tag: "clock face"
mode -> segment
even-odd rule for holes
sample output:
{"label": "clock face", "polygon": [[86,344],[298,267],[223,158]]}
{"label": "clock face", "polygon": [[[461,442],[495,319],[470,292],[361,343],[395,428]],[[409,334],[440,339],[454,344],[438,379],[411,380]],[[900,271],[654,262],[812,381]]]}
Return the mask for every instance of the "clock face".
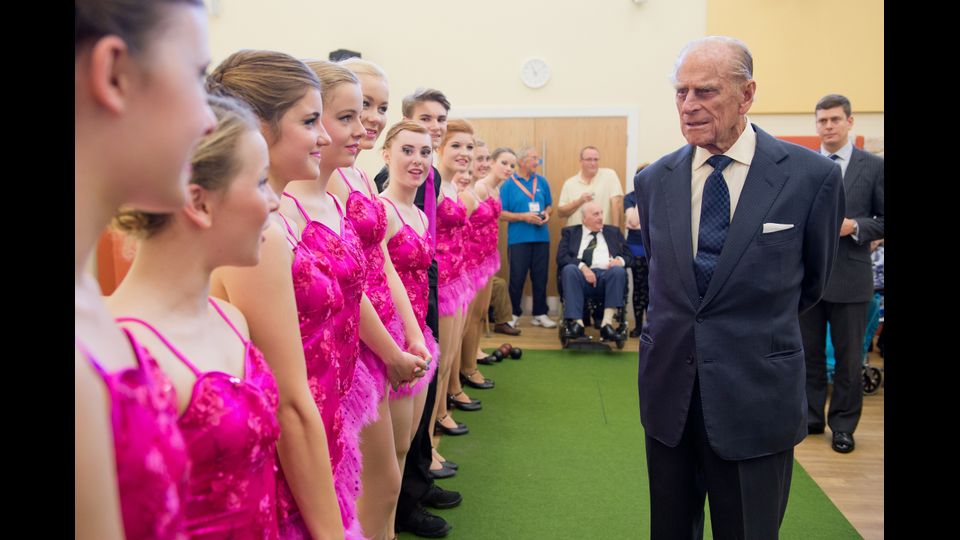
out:
{"label": "clock face", "polygon": [[545,61],[538,58],[527,60],[523,65],[521,71],[521,78],[524,84],[531,88],[538,88],[542,87],[549,81],[550,75],[550,71],[549,67]]}

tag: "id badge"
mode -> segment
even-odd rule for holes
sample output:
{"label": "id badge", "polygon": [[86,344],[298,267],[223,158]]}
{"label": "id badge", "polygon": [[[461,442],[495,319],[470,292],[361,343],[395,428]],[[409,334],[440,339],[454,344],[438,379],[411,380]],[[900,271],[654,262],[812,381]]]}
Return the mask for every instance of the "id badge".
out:
{"label": "id badge", "polygon": [[530,202],[529,205],[529,211],[534,213],[538,213],[541,211],[540,204],[538,201],[536,202]]}

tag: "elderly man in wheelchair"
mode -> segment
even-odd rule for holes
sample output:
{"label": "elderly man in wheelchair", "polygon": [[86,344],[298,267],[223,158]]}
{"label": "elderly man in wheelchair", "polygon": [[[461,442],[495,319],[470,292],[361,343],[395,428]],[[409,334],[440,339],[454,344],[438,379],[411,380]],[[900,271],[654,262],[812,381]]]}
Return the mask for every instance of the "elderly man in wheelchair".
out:
{"label": "elderly man in wheelchair", "polygon": [[614,226],[603,224],[603,211],[599,204],[591,201],[581,206],[582,224],[563,228],[556,258],[558,266],[558,284],[563,304],[564,323],[560,330],[561,343],[565,346],[571,341],[583,338],[585,334],[584,322],[588,301],[602,305],[602,318],[599,326],[601,341],[615,341],[620,349],[626,339],[626,328],[624,313],[627,287],[626,266],[632,265],[632,256],[620,230]]}

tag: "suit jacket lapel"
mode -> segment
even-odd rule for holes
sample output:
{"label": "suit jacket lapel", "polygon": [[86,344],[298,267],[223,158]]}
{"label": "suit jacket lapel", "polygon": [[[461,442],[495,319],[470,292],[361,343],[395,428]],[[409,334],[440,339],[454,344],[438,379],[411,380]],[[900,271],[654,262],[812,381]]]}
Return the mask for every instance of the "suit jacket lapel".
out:
{"label": "suit jacket lapel", "polygon": [[579,251],[579,247],[581,243],[582,239],[582,227],[578,227],[572,231],[571,230],[569,249],[571,250],[571,254],[574,259],[578,258]]}
{"label": "suit jacket lapel", "polygon": [[777,163],[786,158],[787,154],[776,140],[756,127],[757,139],[757,147],[726,238],[720,257],[701,306],[706,306],[716,295],[718,291],[729,277],[747,247],[762,226],[763,220],[788,178],[787,174],[778,167]]}
{"label": "suit jacket lapel", "polygon": [[854,184],[858,181],[862,171],[865,159],[861,151],[854,149],[851,155],[851,160],[847,167],[846,172],[843,177],[844,191],[849,194]]}
{"label": "suit jacket lapel", "polygon": [[674,162],[666,165],[670,172],[659,179],[665,196],[669,233],[680,276],[681,281],[693,306],[697,306],[699,294],[697,290],[693,264],[691,218],[691,174],[693,146],[688,146],[685,152],[680,152]]}

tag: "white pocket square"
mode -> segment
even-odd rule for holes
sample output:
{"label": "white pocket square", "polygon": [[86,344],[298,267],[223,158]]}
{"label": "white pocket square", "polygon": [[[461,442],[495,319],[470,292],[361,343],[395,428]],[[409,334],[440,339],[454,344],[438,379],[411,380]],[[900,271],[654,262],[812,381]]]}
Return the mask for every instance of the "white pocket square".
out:
{"label": "white pocket square", "polygon": [[776,232],[790,229],[795,226],[792,224],[768,223],[764,223],[762,232],[764,234]]}

